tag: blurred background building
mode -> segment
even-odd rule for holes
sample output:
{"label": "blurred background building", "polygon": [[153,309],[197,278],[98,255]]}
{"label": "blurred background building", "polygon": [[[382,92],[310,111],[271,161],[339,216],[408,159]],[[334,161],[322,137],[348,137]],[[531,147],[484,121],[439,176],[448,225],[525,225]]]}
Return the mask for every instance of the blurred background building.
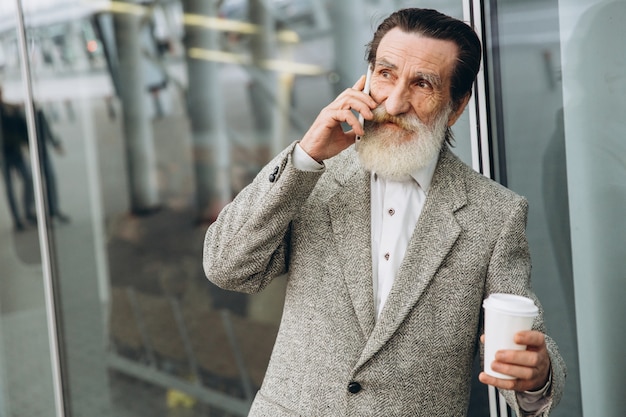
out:
{"label": "blurred background building", "polygon": [[[251,296],[222,291],[205,280],[201,265],[203,232],[222,207],[255,176],[262,165],[287,144],[300,138],[322,108],[365,72],[364,47],[379,22],[393,9],[410,6],[434,8],[473,24],[484,42],[485,60],[471,104],[455,127],[456,153],[477,170],[530,199],[528,233],[533,259],[533,285],[546,310],[548,332],[557,340],[570,371],[564,398],[552,416],[619,417],[626,409],[621,380],[626,371],[624,319],[626,208],[626,96],[625,1],[597,0],[170,0],[126,1],[90,0],[2,0],[0,7],[0,87],[3,110],[0,205],[0,417],[99,416],[245,416],[265,371],[280,319],[284,280],[278,279],[263,293]],[[475,384],[469,416],[485,416],[486,387]],[[3,149],[18,138],[22,165]],[[11,111],[24,115],[25,125],[20,131],[9,122]]]}

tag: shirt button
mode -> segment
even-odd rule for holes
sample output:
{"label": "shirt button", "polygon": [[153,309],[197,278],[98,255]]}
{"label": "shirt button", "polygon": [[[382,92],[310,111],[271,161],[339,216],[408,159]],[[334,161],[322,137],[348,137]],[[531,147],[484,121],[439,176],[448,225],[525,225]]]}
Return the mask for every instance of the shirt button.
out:
{"label": "shirt button", "polygon": [[384,260],[389,260],[390,256],[390,253],[385,253],[384,258],[386,259]]}
{"label": "shirt button", "polygon": [[348,391],[353,394],[355,394],[361,391],[362,387],[358,382],[353,382],[355,381],[348,383]]}
{"label": "shirt button", "polygon": [[395,210],[392,208],[391,207],[388,211],[388,213],[391,217],[392,216],[395,214]]}

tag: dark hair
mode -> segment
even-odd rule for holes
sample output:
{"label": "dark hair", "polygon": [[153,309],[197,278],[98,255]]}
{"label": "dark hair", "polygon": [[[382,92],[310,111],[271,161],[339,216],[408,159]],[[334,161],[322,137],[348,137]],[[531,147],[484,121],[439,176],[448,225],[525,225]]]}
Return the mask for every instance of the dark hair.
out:
{"label": "dark hair", "polygon": [[431,9],[409,8],[396,11],[384,20],[378,27],[371,42],[367,46],[366,56],[368,63],[374,64],[378,47],[382,39],[391,29],[398,28],[407,33],[416,33],[429,38],[453,41],[458,47],[457,63],[452,73],[451,86],[451,96],[453,109],[457,109],[461,102],[470,92],[479,70],[481,55],[481,46],[479,38],[471,27],[464,22]]}

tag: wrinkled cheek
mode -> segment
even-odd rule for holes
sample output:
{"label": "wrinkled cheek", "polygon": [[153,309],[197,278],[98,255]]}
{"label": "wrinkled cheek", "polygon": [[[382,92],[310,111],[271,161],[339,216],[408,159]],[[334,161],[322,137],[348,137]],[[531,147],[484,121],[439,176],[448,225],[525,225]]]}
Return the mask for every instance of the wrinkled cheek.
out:
{"label": "wrinkled cheek", "polygon": [[416,108],[416,113],[420,121],[426,125],[431,126],[438,117],[446,108],[446,103],[444,103],[440,100],[433,96],[425,100],[417,110]]}

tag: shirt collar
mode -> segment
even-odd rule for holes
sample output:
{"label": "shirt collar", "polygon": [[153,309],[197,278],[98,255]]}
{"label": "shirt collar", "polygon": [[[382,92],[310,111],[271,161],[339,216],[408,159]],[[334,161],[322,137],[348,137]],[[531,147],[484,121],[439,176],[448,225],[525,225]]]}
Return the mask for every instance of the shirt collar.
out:
{"label": "shirt collar", "polygon": [[418,184],[426,194],[428,193],[432,180],[434,173],[440,154],[441,153],[437,153],[429,162],[426,166],[422,168],[411,173],[410,175]]}

